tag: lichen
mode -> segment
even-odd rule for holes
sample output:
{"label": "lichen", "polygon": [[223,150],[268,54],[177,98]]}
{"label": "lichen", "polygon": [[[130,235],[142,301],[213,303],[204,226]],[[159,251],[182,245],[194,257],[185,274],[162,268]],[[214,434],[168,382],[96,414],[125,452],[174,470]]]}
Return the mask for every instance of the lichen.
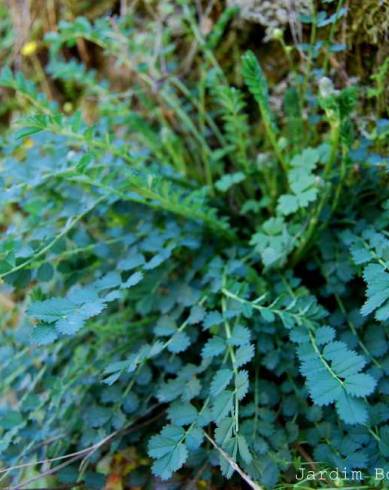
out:
{"label": "lichen", "polygon": [[309,0],[275,0],[271,1],[267,0],[228,0],[227,3],[230,6],[235,6],[240,8],[240,17],[244,20],[262,25],[266,28],[266,36],[265,40],[269,40],[272,36],[273,31],[279,28],[283,28],[291,22],[296,22],[297,13],[309,13]]}

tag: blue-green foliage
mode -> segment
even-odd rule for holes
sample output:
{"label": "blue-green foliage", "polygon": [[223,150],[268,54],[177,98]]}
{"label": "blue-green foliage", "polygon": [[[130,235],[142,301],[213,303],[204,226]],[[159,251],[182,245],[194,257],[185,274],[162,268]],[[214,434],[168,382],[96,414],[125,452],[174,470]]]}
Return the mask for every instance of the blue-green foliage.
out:
{"label": "blue-green foliage", "polygon": [[[119,23],[114,32],[108,22],[80,20],[63,24],[47,40],[51,47],[48,73],[100,98],[98,121],[89,125],[78,110],[68,116],[41,94],[33,83],[5,68],[0,78],[0,85],[14,91],[23,108],[16,129],[4,138],[0,183],[1,238],[0,243],[0,294],[14,297],[16,314],[4,313],[1,349],[0,460],[8,466],[63,456],[78,451],[85,460],[81,471],[93,471],[104,455],[131,446],[152,458],[152,474],[166,480],[179,470],[191,473],[207,468],[204,479],[220,478],[209,468],[218,467],[223,478],[238,477],[231,460],[252,480],[266,488],[274,488],[303,453],[327,467],[359,469],[369,475],[375,467],[387,468],[389,449],[388,373],[389,263],[387,166],[374,164],[374,140],[351,139],[354,93],[346,90],[322,95],[314,91],[309,109],[321,130],[311,137],[304,134],[280,144],[284,124],[272,109],[266,77],[253,52],[244,55],[242,72],[248,89],[231,87],[215,68],[206,84],[210,107],[203,121],[196,111],[196,87],[190,86],[182,103],[171,79],[157,92],[147,66],[135,67],[142,83],[136,87],[139,113],[132,111],[127,99],[110,91],[109,84],[74,61],[64,61],[60,55],[63,44],[73,46],[79,37],[94,43],[128,69],[121,47],[132,29]],[[260,142],[246,111],[249,96],[258,102],[263,130]],[[22,474],[14,469],[6,478],[19,482]],[[256,158],[259,143],[264,145],[264,159]],[[337,18],[320,16],[323,26]],[[170,123],[162,110],[175,113]],[[215,33],[202,47],[215,43]]]}

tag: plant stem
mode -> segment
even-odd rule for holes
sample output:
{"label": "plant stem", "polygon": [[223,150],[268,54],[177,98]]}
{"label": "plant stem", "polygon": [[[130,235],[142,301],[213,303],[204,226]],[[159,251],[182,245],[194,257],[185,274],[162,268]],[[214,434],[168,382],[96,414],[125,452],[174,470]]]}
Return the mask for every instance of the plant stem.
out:
{"label": "plant stem", "polygon": [[303,104],[303,99],[305,94],[307,90],[307,85],[310,77],[312,66],[314,47],[316,41],[317,27],[317,23],[316,16],[317,18],[315,3],[314,5],[314,0],[310,0],[311,10],[311,24],[310,43],[309,52],[306,69],[302,86],[301,90],[300,99]]}
{"label": "plant stem", "polygon": [[[198,113],[200,133],[204,135],[205,129],[205,120],[204,115],[206,114],[205,99],[205,95],[206,75],[203,70],[201,76],[199,87],[199,93],[200,105]],[[214,190],[212,172],[210,165],[210,152],[206,147],[202,146],[201,149],[202,159],[204,167],[205,176],[205,180],[208,187],[211,195],[214,195]]]}
{"label": "plant stem", "polygon": [[[238,370],[236,366],[236,360],[234,350],[230,344],[228,347],[228,353],[230,357],[233,369],[235,380],[235,390],[237,393],[237,387],[236,383],[237,383]],[[234,415],[235,421],[235,432],[238,433],[239,429],[239,402],[238,397],[236,392],[235,394],[235,411]],[[224,319],[225,330],[227,341],[231,338],[231,330],[228,321]],[[225,296],[222,299],[222,306],[223,316],[226,311],[226,305]]]}
{"label": "plant stem", "polygon": [[[330,33],[328,39],[328,47],[332,46],[331,45],[335,34],[335,32],[337,21],[338,16],[341,8],[344,2],[344,0],[338,0],[337,9],[336,7],[335,16],[335,20],[332,24],[330,31]],[[329,52],[328,48],[327,49],[324,56],[323,69],[324,73],[326,73],[328,68],[329,56]]]}

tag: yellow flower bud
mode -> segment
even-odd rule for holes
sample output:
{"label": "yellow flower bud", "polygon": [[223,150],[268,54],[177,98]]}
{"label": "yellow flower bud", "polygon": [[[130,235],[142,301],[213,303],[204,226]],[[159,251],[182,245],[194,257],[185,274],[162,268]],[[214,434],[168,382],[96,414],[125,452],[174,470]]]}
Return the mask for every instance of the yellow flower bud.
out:
{"label": "yellow flower bud", "polygon": [[271,37],[275,40],[281,40],[283,37],[283,31],[279,28],[274,28],[272,32],[272,36]]}
{"label": "yellow flower bud", "polygon": [[29,41],[22,46],[21,53],[22,55],[27,57],[32,55],[37,51],[38,47],[38,46],[37,42],[33,41]]}
{"label": "yellow flower bud", "polygon": [[73,109],[73,104],[70,102],[65,102],[63,105],[63,111],[66,113],[70,113]]}
{"label": "yellow flower bud", "polygon": [[197,488],[200,490],[206,490],[204,489],[208,488],[208,486],[207,482],[204,480],[198,480],[197,483]]}

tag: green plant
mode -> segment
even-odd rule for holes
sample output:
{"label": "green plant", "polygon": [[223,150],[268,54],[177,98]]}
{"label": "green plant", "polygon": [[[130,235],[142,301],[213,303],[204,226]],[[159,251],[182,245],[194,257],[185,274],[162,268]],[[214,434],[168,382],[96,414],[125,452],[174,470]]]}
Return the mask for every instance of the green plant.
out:
{"label": "green plant", "polygon": [[[0,85],[14,92],[20,111],[16,126],[4,137],[0,203],[4,233],[0,242],[1,295],[15,300],[4,314],[0,355],[2,366],[0,387],[4,400],[0,408],[0,458],[7,467],[0,477],[18,489],[19,481],[35,481],[56,472],[62,482],[84,482],[87,488],[103,488],[99,465],[106,454],[114,455],[136,445],[139,458],[146,453],[153,459],[151,472],[165,480],[178,471],[177,482],[182,486],[186,474],[196,474],[222,489],[226,478],[241,476],[251,488],[307,488],[293,476],[304,459],[317,471],[332,468],[363,471],[367,480],[377,467],[387,469],[389,439],[387,402],[388,386],[389,250],[388,227],[387,148],[379,137],[379,125],[368,139],[363,131],[363,92],[354,87],[335,89],[331,80],[311,70],[319,55],[310,50],[307,63],[293,76],[281,113],[274,111],[266,78],[254,52],[243,53],[241,64],[243,86],[233,86],[217,59],[217,43],[231,13],[206,37],[197,28],[189,5],[180,3],[188,37],[195,39],[204,63],[184,84],[174,70],[165,77],[162,68],[175,62],[174,43],[168,31],[164,39],[164,60],[155,62],[147,35],[138,40],[129,17],[113,23],[101,18],[93,24],[83,18],[61,23],[57,32],[46,37],[50,50],[48,72],[72,94],[81,92],[95,101],[97,118],[88,125],[73,99],[70,114],[42,95],[34,83],[6,68],[1,72]],[[99,75],[62,56],[63,46],[73,47],[80,38],[91,42],[135,79],[129,89],[117,90]],[[138,461],[128,484],[147,486],[149,476]],[[340,2],[334,14],[320,14],[317,27],[331,25],[344,14]],[[36,477],[24,469],[39,466],[41,461],[52,463]],[[314,487],[332,486],[332,481],[313,481]],[[327,70],[326,50],[322,60]]]}

